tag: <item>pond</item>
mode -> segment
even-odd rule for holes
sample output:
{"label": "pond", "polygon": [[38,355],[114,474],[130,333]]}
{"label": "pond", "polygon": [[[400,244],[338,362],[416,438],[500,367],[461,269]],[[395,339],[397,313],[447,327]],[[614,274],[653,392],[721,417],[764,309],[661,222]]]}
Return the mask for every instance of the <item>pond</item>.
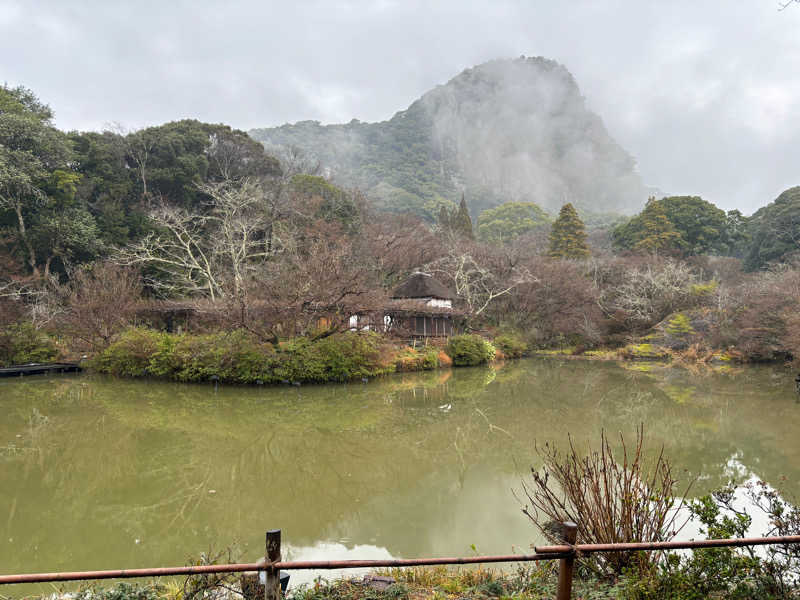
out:
{"label": "pond", "polygon": [[[534,442],[552,441],[563,447],[568,432],[579,446],[598,441],[601,429],[633,438],[638,424],[644,423],[650,448],[661,447],[685,479],[697,477],[694,493],[706,492],[734,478],[759,477],[789,495],[800,495],[800,410],[790,371],[782,367],[745,367],[700,373],[643,364],[529,359],[497,366],[390,376],[373,382],[333,386],[241,387],[143,382],[82,375],[0,381],[0,572],[7,573],[182,565],[193,556],[234,546],[244,562],[263,556],[264,530],[282,528],[286,559],[442,556],[526,552],[537,539],[515,496],[531,466],[539,465]],[[0,588],[3,595],[49,591],[49,585]],[[295,582],[315,576],[298,573]]]}

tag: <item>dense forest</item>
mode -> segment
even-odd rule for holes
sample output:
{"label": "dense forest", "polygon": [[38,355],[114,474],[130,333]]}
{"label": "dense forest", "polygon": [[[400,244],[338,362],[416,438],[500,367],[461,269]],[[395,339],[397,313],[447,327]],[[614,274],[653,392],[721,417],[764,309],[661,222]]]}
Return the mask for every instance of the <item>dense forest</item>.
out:
{"label": "dense forest", "polygon": [[[576,353],[616,347],[622,357],[674,351],[747,360],[771,360],[793,355],[800,347],[800,270],[796,262],[800,237],[800,186],[785,191],[750,217],[723,210],[697,196],[652,197],[633,218],[607,212],[631,206],[626,196],[606,204],[610,189],[597,173],[598,204],[532,201],[542,193],[517,194],[487,176],[492,196],[473,197],[474,184],[456,179],[418,194],[426,202],[442,196],[422,212],[403,208],[372,192],[382,185],[397,186],[401,167],[387,158],[365,190],[337,185],[322,163],[326,149],[314,154],[291,146],[264,146],[240,130],[186,119],[136,131],[64,132],[54,127],[52,110],[29,89],[0,87],[0,362],[10,363],[88,353],[115,362],[105,353],[122,339],[130,352],[183,347],[187,356],[228,351],[245,361],[286,351],[318,357],[346,353],[335,341],[349,328],[349,316],[380,309],[392,288],[414,271],[427,271],[452,290],[466,330],[505,340],[501,345],[510,356],[522,348],[567,348]],[[189,340],[156,336],[166,306],[204,315],[186,335],[211,336]],[[347,341],[349,352],[370,354],[375,373],[387,370],[382,342],[370,337],[366,342]],[[556,64],[525,60],[514,66],[567,76]],[[394,138],[399,152],[416,151],[411,139]],[[151,360],[148,372],[172,373],[169,360],[156,369]],[[439,365],[436,354],[417,357],[422,365]],[[486,66],[458,77],[482,79]],[[629,164],[623,152],[614,145],[619,164]],[[338,379],[355,371],[339,364]],[[589,195],[591,171],[580,185]],[[446,87],[435,90],[437,99],[449,94]]]}

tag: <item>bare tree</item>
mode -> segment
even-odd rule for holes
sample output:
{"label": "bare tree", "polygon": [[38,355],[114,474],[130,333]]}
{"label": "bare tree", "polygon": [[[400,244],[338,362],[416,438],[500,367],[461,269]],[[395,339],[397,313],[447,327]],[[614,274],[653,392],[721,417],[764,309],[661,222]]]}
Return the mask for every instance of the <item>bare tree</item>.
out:
{"label": "bare tree", "polygon": [[515,325],[520,331],[526,331],[529,338],[540,343],[550,343],[556,340],[573,339],[578,338],[588,343],[595,343],[601,340],[601,326],[603,315],[596,301],[598,291],[592,280],[586,277],[585,264],[577,261],[537,257],[528,261],[527,266],[533,275],[533,280],[517,287],[496,303],[491,312],[497,316],[498,321]]}
{"label": "bare tree", "polygon": [[697,277],[691,267],[682,262],[670,259],[646,264],[639,268],[626,269],[622,282],[614,289],[606,289],[605,297],[601,299],[601,304],[609,315],[618,309],[627,314],[631,320],[642,325],[650,325],[661,320],[676,310],[687,308],[691,293],[691,285],[697,282]]}
{"label": "bare tree", "polygon": [[148,162],[154,147],[154,141],[142,131],[136,131],[123,136],[123,138],[128,156],[131,158],[142,185],[142,198],[149,204],[151,197],[148,188]]}
{"label": "bare tree", "polygon": [[390,282],[395,282],[421,266],[435,261],[441,258],[445,251],[440,237],[434,234],[426,224],[417,217],[409,215],[393,215],[385,212],[378,217],[365,219],[364,234],[361,239],[365,253],[370,255],[385,279]]}
{"label": "bare tree", "polygon": [[218,275],[216,279],[223,282],[228,281],[229,292],[238,298],[243,292],[246,272],[256,259],[263,259],[268,255],[261,242],[267,221],[263,212],[263,197],[262,184],[250,179],[245,179],[239,183],[228,180],[220,183],[201,184],[198,188],[212,198],[211,209],[207,218],[213,227],[214,236],[210,241],[210,254],[214,264],[224,265],[226,272]]}
{"label": "bare tree", "polygon": [[239,320],[233,325],[247,329],[264,339],[276,340],[280,337],[309,334],[319,338],[349,328],[349,320],[352,315],[378,312],[386,303],[385,293],[377,282],[376,272],[366,267],[360,254],[352,239],[345,236],[333,225],[318,221],[306,234],[304,242],[283,255],[280,260],[270,260],[260,266],[256,277],[250,278],[243,310],[232,313]]}
{"label": "bare tree", "polygon": [[112,122],[105,125],[105,132],[116,136],[124,153],[127,167],[134,169],[142,185],[142,197],[149,205],[151,198],[148,186],[148,163],[156,143],[144,130],[128,129],[119,122]]}
{"label": "bare tree", "polygon": [[286,239],[282,237],[283,230],[280,225],[293,216],[298,217],[306,221],[310,220],[310,215],[303,212],[298,205],[297,200],[292,193],[292,184],[294,177],[301,174],[312,175],[318,175],[321,171],[320,163],[312,159],[297,147],[274,147],[274,152],[280,163],[281,171],[279,175],[265,178],[262,182],[263,208],[266,221],[265,240],[264,244],[267,255],[272,255],[283,250],[287,243]]}
{"label": "bare tree", "polygon": [[81,268],[72,273],[70,282],[64,289],[64,298],[65,311],[59,318],[61,330],[87,345],[90,349],[97,350],[106,346],[112,341],[113,336],[133,322],[136,308],[141,296],[141,283],[139,274],[133,269],[119,266],[109,262],[97,262],[89,268]]}
{"label": "bare tree", "polygon": [[119,264],[126,266],[146,266],[154,269],[159,276],[147,278],[149,284],[166,295],[208,295],[212,300],[223,294],[222,283],[219,279],[219,273],[213,262],[213,255],[207,244],[210,238],[207,228],[209,217],[188,212],[168,205],[162,201],[149,213],[160,231],[150,233],[139,240],[117,251],[115,259]]}
{"label": "bare tree", "polygon": [[457,248],[452,247],[446,256],[428,265],[427,270],[440,275],[452,284],[459,298],[465,302],[470,313],[474,316],[480,316],[495,299],[507,294],[520,285],[535,279],[526,268],[517,264],[511,264],[502,278],[498,275],[497,270],[489,268],[485,263],[479,263],[470,251],[462,251]]}
{"label": "bare tree", "polygon": [[118,251],[117,260],[122,265],[147,265],[154,268],[162,277],[150,279],[151,284],[173,295],[205,295],[214,300],[229,296],[238,297],[243,293],[246,272],[252,268],[256,259],[265,258],[269,253],[262,243],[268,220],[263,210],[263,184],[250,178],[243,180],[201,184],[198,188],[210,197],[207,212],[201,214],[188,212],[161,202],[151,211],[150,216],[158,227],[157,231]]}

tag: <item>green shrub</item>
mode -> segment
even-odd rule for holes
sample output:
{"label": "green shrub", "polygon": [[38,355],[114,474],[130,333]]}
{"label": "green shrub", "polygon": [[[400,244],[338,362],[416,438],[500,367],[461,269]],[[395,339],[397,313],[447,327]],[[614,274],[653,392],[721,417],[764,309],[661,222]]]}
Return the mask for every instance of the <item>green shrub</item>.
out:
{"label": "green shrub", "polygon": [[396,371],[410,371],[431,370],[436,369],[440,366],[439,361],[439,352],[437,348],[430,347],[418,350],[410,347],[406,347],[395,357],[394,366]]}
{"label": "green shrub", "polygon": [[446,348],[446,352],[452,359],[455,366],[473,366],[485,363],[494,359],[495,351],[493,346],[479,335],[471,334],[466,334],[451,337]]}
{"label": "green shrub", "polygon": [[437,348],[431,348],[426,348],[423,354],[422,359],[422,364],[421,366],[423,370],[431,370],[436,369],[440,366],[439,363],[439,352]]}
{"label": "green shrub", "polygon": [[[727,547],[699,549],[689,553],[668,553],[653,572],[643,577],[628,573],[624,598],[655,600],[722,598],[748,600],[798,597],[800,577],[800,550],[794,545],[776,545],[767,545],[761,553],[750,547]],[[800,508],[762,481],[750,481],[738,488],[732,484],[690,503],[688,507],[694,520],[700,525],[699,535],[708,539],[739,538],[754,534],[750,531],[754,514],[767,527],[758,534],[767,537],[800,535]]]}
{"label": "green shrub", "polygon": [[22,322],[10,325],[0,331],[0,366],[4,366],[37,362],[46,362],[53,359],[58,355],[58,351],[53,341],[44,333],[38,330],[29,322]]}
{"label": "green shrub", "polygon": [[172,350],[170,364],[172,371],[164,374],[180,381],[207,381],[213,376],[217,376],[219,380],[238,383],[275,382],[274,368],[276,361],[274,347],[270,344],[260,342],[246,332],[240,330],[227,333],[218,333],[199,336],[184,335],[178,339]]}
{"label": "green shrub", "polygon": [[715,280],[705,283],[695,283],[690,286],[690,293],[692,297],[701,300],[707,299],[713,296],[713,295],[717,290],[720,284]]}
{"label": "green shrub", "polygon": [[130,328],[121,334],[119,338],[92,360],[92,365],[99,371],[119,376],[141,377],[154,374],[151,369],[151,363],[157,355],[158,358],[156,369],[164,373],[165,367],[163,363],[165,348],[168,344],[169,334],[143,328]]}
{"label": "green shrub", "polygon": [[671,319],[669,321],[666,328],[667,333],[673,336],[682,336],[694,333],[690,318],[685,313],[679,312]]}
{"label": "green shrub", "polygon": [[307,338],[297,338],[282,345],[278,352],[271,344],[262,342],[245,331],[199,335],[186,334],[176,335],[140,328],[132,328],[125,332],[93,361],[93,366],[102,372],[122,376],[142,377],[149,376],[187,382],[204,382],[216,376],[220,382],[238,383],[316,382],[344,381],[379,375],[393,370],[393,366],[386,367],[381,361],[381,338],[376,334],[345,333],[314,341]]}
{"label": "green shrub", "polygon": [[620,357],[624,359],[633,360],[665,360],[670,358],[669,353],[661,347],[650,343],[642,343],[638,344],[630,344],[626,346],[618,351]]}
{"label": "green shrub", "polygon": [[276,375],[279,380],[319,382],[339,382],[380,375],[394,370],[394,366],[384,366],[381,361],[381,337],[375,333],[361,333],[348,332],[330,336],[314,341],[307,338],[295,338],[281,347],[277,360]]}
{"label": "green shrub", "polygon": [[[626,596],[633,599],[649,600],[663,599],[700,600],[712,597],[738,599],[775,598],[760,584],[762,566],[759,558],[745,549],[730,547],[698,549],[684,555],[669,553],[650,577],[629,575]],[[745,512],[733,513],[723,511],[719,499],[725,496],[733,497],[733,489],[715,492],[690,503],[688,507],[693,518],[703,526],[699,532],[709,539],[723,539],[746,536],[752,520]]]}
{"label": "green shrub", "polygon": [[494,338],[494,345],[504,354],[506,358],[519,358],[526,354],[528,350],[528,344],[515,335],[511,334],[504,334]]}

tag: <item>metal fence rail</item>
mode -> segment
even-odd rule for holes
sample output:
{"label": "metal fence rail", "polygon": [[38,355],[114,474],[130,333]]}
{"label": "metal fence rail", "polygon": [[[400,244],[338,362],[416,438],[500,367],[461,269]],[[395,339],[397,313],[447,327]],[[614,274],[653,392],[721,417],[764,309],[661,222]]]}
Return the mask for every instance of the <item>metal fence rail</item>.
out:
{"label": "metal fence rail", "polygon": [[567,521],[563,526],[566,544],[534,547],[535,553],[524,555],[498,555],[467,557],[447,557],[404,559],[301,561],[282,561],[280,555],[280,530],[267,531],[265,560],[254,563],[244,563],[91,571],[0,575],[0,585],[12,584],[85,580],[115,579],[244,572],[265,571],[264,600],[277,600],[281,597],[279,577],[279,570],[373,568],[539,561],[546,560],[560,560],[557,600],[569,600],[571,594],[574,560],[583,555],[599,552],[659,551],[681,549],[699,549],[769,545],[800,544],[800,535],[748,538],[601,544],[574,544],[577,532],[577,525]]}
{"label": "metal fence rail", "polygon": [[409,567],[418,566],[512,562],[525,562],[541,560],[551,560],[571,555],[567,552],[546,554],[432,558],[323,561],[281,561],[274,563],[249,563],[149,568],[76,572],[41,573],[0,576],[0,584],[10,584],[105,579],[115,579],[172,576],[254,571],[263,571],[268,567],[281,570],[318,570],[360,568]]}

